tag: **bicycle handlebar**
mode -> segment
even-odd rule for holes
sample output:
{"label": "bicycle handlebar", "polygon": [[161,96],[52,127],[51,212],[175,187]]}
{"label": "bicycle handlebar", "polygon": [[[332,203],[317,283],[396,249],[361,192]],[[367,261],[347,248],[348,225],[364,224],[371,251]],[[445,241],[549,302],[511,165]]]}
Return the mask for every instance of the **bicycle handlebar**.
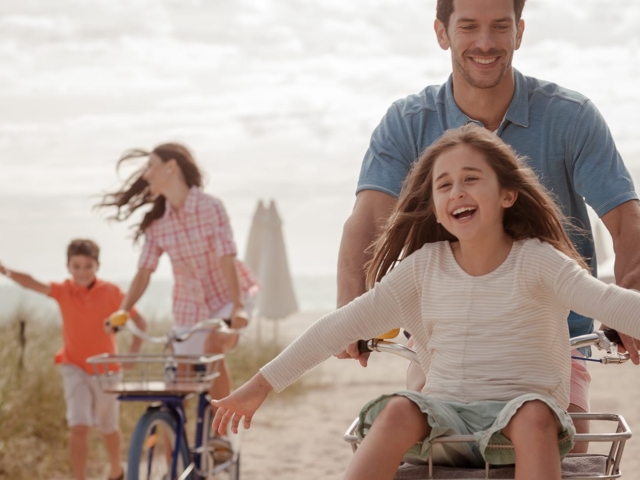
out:
{"label": "bicycle handlebar", "polygon": [[[622,345],[618,332],[612,329],[594,331],[593,333],[571,338],[570,343],[572,349],[576,349],[589,346],[594,346],[601,350],[605,350],[608,355],[612,355],[612,349],[618,345]],[[358,340],[358,348],[360,353],[379,352],[385,352],[392,353],[414,362],[419,363],[415,350],[397,343],[378,338],[367,340]],[[629,353],[614,356],[606,356],[600,359],[600,362],[604,364],[622,364],[629,360]]]}
{"label": "bicycle handlebar", "polygon": [[163,335],[157,336],[153,336],[143,331],[131,320],[126,312],[119,311],[111,315],[105,322],[105,328],[111,332],[116,333],[124,328],[133,334],[147,342],[159,344],[168,344],[174,342],[182,342],[188,339],[197,331],[216,331],[229,334],[238,333],[243,329],[234,329],[230,328],[230,319],[209,319],[199,322],[191,327],[184,333],[178,334],[173,331]]}

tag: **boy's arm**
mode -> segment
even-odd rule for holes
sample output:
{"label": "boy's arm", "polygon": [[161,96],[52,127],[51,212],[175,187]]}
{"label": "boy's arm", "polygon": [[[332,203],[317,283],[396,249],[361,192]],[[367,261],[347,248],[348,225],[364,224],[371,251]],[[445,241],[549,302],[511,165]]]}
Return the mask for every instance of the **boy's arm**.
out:
{"label": "boy's arm", "polygon": [[[141,331],[146,331],[147,327],[147,324],[145,320],[136,310],[132,310],[130,316],[132,320]],[[130,353],[136,353],[140,351],[142,339],[134,334],[131,346],[129,350]]]}
{"label": "boy's arm", "polygon": [[0,273],[11,279],[23,287],[48,296],[50,295],[51,289],[50,284],[46,284],[38,281],[31,276],[31,275],[6,268],[1,262],[0,264]]}

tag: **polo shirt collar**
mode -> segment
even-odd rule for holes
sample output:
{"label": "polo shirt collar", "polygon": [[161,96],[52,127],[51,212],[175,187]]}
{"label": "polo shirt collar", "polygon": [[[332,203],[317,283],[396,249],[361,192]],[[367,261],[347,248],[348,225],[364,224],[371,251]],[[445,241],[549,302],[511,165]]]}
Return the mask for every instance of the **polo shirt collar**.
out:
{"label": "polo shirt collar", "polygon": [[[196,212],[196,209],[198,197],[199,187],[195,186],[192,186],[189,191],[185,200],[182,210],[185,214],[192,214]],[[165,210],[164,217],[168,217],[168,216],[176,213],[172,206],[170,205],[169,201],[165,199]]]}
{"label": "polo shirt collar", "polygon": [[[529,115],[528,92],[526,78],[518,70],[514,69],[514,75],[515,88],[514,95],[504,118],[511,122],[524,127],[528,127],[529,123]],[[453,74],[451,74],[445,85],[445,101],[447,122],[450,129],[461,127],[470,122],[478,122],[462,112],[455,101],[453,91]]]}

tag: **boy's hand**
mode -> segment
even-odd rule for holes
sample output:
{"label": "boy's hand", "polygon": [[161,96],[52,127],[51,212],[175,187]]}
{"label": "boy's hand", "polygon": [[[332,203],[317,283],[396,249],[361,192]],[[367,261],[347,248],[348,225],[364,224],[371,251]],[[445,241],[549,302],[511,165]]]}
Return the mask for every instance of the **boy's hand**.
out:
{"label": "boy's hand", "polygon": [[251,423],[252,417],[267,397],[272,388],[261,373],[257,373],[254,377],[235,391],[230,395],[220,400],[212,400],[211,404],[218,408],[212,423],[212,429],[223,435],[227,433],[227,426],[231,420],[231,428],[234,433],[238,433],[238,427],[243,416],[244,418],[244,428],[249,430]]}

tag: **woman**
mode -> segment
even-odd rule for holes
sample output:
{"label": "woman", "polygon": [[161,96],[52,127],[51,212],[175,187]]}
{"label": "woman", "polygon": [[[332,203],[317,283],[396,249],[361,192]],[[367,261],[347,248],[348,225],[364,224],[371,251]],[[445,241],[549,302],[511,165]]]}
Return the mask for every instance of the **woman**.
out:
{"label": "woman", "polygon": [[[202,192],[202,175],[188,148],[176,143],[158,145],[150,152],[138,149],[127,151],[119,160],[118,165],[135,158],[148,157],[147,166],[133,174],[118,191],[105,195],[99,207],[116,207],[117,211],[113,218],[119,221],[126,220],[141,207],[152,205],[136,228],[134,242],[143,234],[145,239],[136,274],[122,302],[121,309],[129,312],[147,288],[151,275],[156,269],[160,256],[166,252],[170,258],[174,275],[173,312],[176,332],[180,333],[200,321],[210,318],[229,318],[233,329],[245,327],[248,322],[252,296],[258,291],[257,280],[246,266],[235,257],[237,253],[228,216],[220,199]],[[237,344],[239,334],[211,333],[195,333],[186,341],[173,345],[176,354],[225,353]],[[231,393],[231,381],[228,369],[223,361],[220,370],[221,374],[210,389],[211,398],[222,398]]]}

